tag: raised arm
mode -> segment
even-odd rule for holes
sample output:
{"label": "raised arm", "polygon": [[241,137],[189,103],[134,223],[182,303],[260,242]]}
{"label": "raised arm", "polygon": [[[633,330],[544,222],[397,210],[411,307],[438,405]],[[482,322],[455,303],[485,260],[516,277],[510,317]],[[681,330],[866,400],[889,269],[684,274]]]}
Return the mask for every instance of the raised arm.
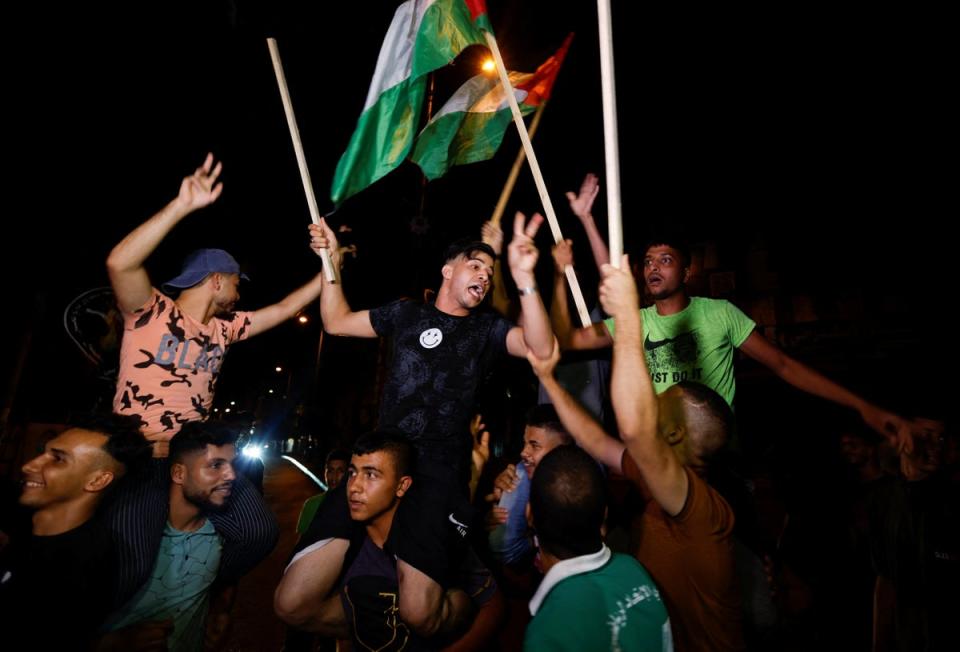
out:
{"label": "raised arm", "polygon": [[[324,330],[333,335],[373,338],[377,336],[370,321],[369,311],[352,311],[344,295],[341,284],[324,280],[320,303]],[[339,269],[342,262],[342,258],[336,237],[332,230],[322,218],[319,225],[310,224],[311,247],[319,256],[322,249],[328,249],[334,266]]]}
{"label": "raised arm", "polygon": [[106,262],[109,278],[120,308],[126,312],[132,312],[141,307],[149,300],[152,290],[151,282],[143,265],[147,258],[176,224],[189,214],[216,201],[224,188],[217,180],[222,170],[222,163],[214,163],[214,156],[209,152],[204,162],[193,174],[184,178],[177,197],[144,223],[139,226],[113,248]]}
{"label": "raised arm", "polygon": [[528,224],[523,213],[517,212],[515,217],[513,238],[508,248],[508,259],[512,276],[517,286],[520,297],[522,328],[514,328],[508,333],[507,342],[508,351],[515,356],[524,357],[529,350],[542,359],[550,356],[554,340],[546,310],[537,287],[534,271],[538,257],[538,251],[533,240],[543,220],[542,216],[535,213]]}
{"label": "raised arm", "polygon": [[603,278],[600,290],[600,298],[605,311],[616,319],[617,335],[614,341],[611,387],[611,399],[621,436],[628,451],[641,472],[652,496],[669,515],[676,515],[681,511],[686,501],[689,481],[682,463],[665,440],[658,435],[659,406],[645,361],[642,345],[642,328],[636,284],[630,271],[629,260],[625,254],[620,270],[606,264],[602,270]]}
{"label": "raised arm", "polygon": [[592,457],[618,473],[621,472],[621,465],[624,447],[621,442],[609,436],[587,411],[560,385],[553,373],[560,356],[558,347],[555,343],[551,356],[546,359],[541,359],[528,353],[527,358],[533,370],[547,392],[563,425],[580,446]]}
{"label": "raised arm", "polygon": [[571,210],[580,220],[587,235],[598,271],[605,264],[609,263],[609,250],[596,225],[592,212],[592,207],[599,190],[599,181],[597,176],[591,172],[585,176],[578,193],[568,192],[566,194]]}
{"label": "raised arm", "polygon": [[282,300],[253,312],[248,337],[252,337],[268,330],[293,317],[308,304],[316,299],[321,293],[323,286],[323,275],[321,271],[312,280],[295,290]]}
{"label": "raised arm", "polygon": [[574,261],[571,240],[564,240],[554,246],[552,251],[554,262],[554,285],[553,298],[550,311],[550,321],[559,343],[561,350],[583,350],[604,348],[612,345],[612,338],[604,323],[597,323],[585,328],[574,327],[571,320],[567,291],[567,283],[564,271],[566,265],[573,265]]}

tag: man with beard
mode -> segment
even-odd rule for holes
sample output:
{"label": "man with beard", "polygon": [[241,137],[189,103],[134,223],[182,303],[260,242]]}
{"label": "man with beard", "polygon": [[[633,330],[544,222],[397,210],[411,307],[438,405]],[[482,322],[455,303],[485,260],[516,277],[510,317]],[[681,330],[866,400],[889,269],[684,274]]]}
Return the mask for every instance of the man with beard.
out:
{"label": "man with beard", "polygon": [[213,154],[208,154],[202,166],[182,181],[178,196],[114,247],[106,262],[110,281],[124,318],[124,334],[121,347],[119,375],[113,409],[120,414],[133,414],[141,417],[143,434],[154,443],[156,457],[166,457],[167,441],[188,421],[207,419],[212,405],[217,378],[228,346],[278,326],[320,295],[322,287],[322,273],[277,303],[251,312],[233,312],[239,298],[239,281],[246,278],[235,259],[223,249],[199,249],[186,256],[180,274],[163,285],[163,293],[153,287],[143,263],[175,225],[192,213],[217,201],[224,187],[218,180],[223,163],[214,164]]}
{"label": "man with beard", "polygon": [[[162,285],[163,292],[154,288],[143,264],[172,229],[191,214],[216,202],[224,189],[219,179],[223,166],[209,153],[201,166],[183,179],[177,197],[115,245],[106,262],[110,281],[125,320],[114,412],[139,416],[144,436],[154,444],[154,457],[166,458],[169,439],[186,423],[208,419],[219,373],[228,347],[279,325],[318,297],[323,286],[322,273],[275,304],[250,312],[233,312],[240,296],[238,285],[243,275],[236,260],[223,249],[198,249],[186,257],[179,275]],[[120,495],[110,517],[117,539],[121,568],[117,602],[124,603],[147,578],[154,552],[145,538],[164,526],[159,518],[166,500],[166,469],[157,462],[148,486],[132,487]],[[232,545],[225,548],[225,555],[243,549],[254,558],[271,552],[280,534],[275,520],[256,489],[241,475],[236,481],[230,509],[211,517],[215,528]],[[244,573],[250,569],[228,564]]]}
{"label": "man with beard", "polygon": [[[109,633],[101,642],[101,649],[139,649],[200,650],[201,646],[214,647],[226,632],[235,587],[222,579],[236,576],[224,563],[227,542],[217,533],[208,517],[225,509],[229,505],[236,478],[234,467],[236,433],[218,424],[190,422],[170,441],[168,502],[165,528],[157,534],[160,539],[151,576],[131,600],[108,620]],[[256,564],[260,558],[244,562],[250,565]]]}

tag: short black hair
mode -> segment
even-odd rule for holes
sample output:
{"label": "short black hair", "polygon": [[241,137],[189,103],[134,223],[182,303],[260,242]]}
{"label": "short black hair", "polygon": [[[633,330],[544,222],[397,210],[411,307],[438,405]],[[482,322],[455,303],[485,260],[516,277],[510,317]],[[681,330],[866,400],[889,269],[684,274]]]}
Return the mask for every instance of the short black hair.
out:
{"label": "short black hair", "polygon": [[380,430],[360,435],[354,445],[352,455],[366,455],[382,451],[387,452],[393,460],[398,477],[413,476],[415,451],[407,438],[398,433]]}
{"label": "short black hair", "polygon": [[648,250],[652,247],[657,246],[668,246],[676,250],[682,259],[681,264],[682,269],[690,267],[692,258],[691,251],[689,244],[681,234],[667,232],[655,233],[655,234],[647,239],[639,253],[637,261],[642,268],[644,259]]}
{"label": "short black hair", "polygon": [[450,244],[445,252],[443,260],[445,264],[461,256],[464,256],[469,259],[475,257],[476,252],[481,252],[486,254],[496,261],[497,256],[491,246],[484,242],[470,239],[460,239]]}
{"label": "short black hair", "polygon": [[561,560],[597,552],[602,546],[601,528],[605,517],[606,498],[604,481],[597,462],[577,446],[567,445],[555,448],[541,459],[531,483],[530,504],[535,530],[542,548]]}
{"label": "short black hair", "polygon": [[544,428],[560,435],[569,441],[572,441],[572,437],[567,430],[561,421],[557,413],[555,407],[551,404],[547,403],[537,405],[533,407],[527,412],[526,419],[526,425],[528,426]]}
{"label": "short black hair", "polygon": [[152,447],[150,442],[145,438],[140,429],[142,421],[138,416],[112,413],[95,413],[77,419],[71,428],[81,429],[101,434],[107,437],[106,443],[102,446],[102,450],[124,467],[124,474],[135,474],[141,471],[148,463],[152,456]]}
{"label": "short black hair", "polygon": [[334,448],[325,456],[325,466],[330,464],[330,462],[337,460],[344,461],[348,466],[351,458],[351,454],[345,450],[340,448]]}
{"label": "short black hair", "polygon": [[190,453],[204,451],[209,444],[218,447],[237,443],[238,433],[236,429],[224,423],[208,421],[192,421],[183,425],[170,441],[169,446],[169,458],[171,464],[182,462],[184,457]]}

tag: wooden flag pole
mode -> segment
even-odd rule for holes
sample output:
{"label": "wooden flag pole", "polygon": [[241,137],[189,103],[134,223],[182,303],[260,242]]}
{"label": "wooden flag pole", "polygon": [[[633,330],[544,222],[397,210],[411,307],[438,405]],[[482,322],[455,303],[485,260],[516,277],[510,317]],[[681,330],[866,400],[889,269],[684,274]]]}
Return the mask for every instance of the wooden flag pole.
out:
{"label": "wooden flag pole", "polygon": [[[490,221],[499,226],[508,201],[512,193],[521,168],[526,156],[524,148],[521,146],[499,198]],[[535,113],[529,129],[529,135],[531,142],[538,128],[547,101],[543,101],[537,109]]]}
{"label": "wooden flag pole", "polygon": [[[306,162],[302,144],[277,45],[276,40],[268,37],[267,41],[284,108],[287,121],[294,147],[313,224],[319,224],[320,215],[309,172]],[[338,283],[337,272],[334,268],[328,251],[324,250],[321,255],[323,268],[326,280],[331,283]]]}
{"label": "wooden flag pole", "polygon": [[618,139],[611,16],[609,0],[598,0],[598,15],[604,132],[606,176],[605,180],[606,186],[608,217],[608,240],[611,264],[615,267],[620,268],[623,248],[619,166]]}
{"label": "wooden flag pole", "polygon": [[[555,241],[560,242],[563,238],[551,201],[546,189],[544,180],[524,122],[511,84],[494,36],[489,32],[484,32],[489,47],[494,57],[500,79],[528,160],[534,177],[548,223]],[[592,323],[578,282],[572,266],[566,265],[564,271],[574,299],[583,327],[589,327]]]}

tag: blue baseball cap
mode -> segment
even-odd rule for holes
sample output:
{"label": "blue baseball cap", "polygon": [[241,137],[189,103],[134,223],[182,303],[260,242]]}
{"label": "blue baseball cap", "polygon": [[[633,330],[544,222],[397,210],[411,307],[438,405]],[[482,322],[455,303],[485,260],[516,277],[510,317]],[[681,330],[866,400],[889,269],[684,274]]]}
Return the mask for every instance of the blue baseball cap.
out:
{"label": "blue baseball cap", "polygon": [[239,274],[243,280],[249,280],[246,274],[242,273],[236,260],[227,251],[220,249],[209,248],[196,250],[189,254],[184,261],[179,275],[163,284],[162,288],[166,293],[176,289],[184,289],[192,287],[198,284],[211,273],[222,273]]}

